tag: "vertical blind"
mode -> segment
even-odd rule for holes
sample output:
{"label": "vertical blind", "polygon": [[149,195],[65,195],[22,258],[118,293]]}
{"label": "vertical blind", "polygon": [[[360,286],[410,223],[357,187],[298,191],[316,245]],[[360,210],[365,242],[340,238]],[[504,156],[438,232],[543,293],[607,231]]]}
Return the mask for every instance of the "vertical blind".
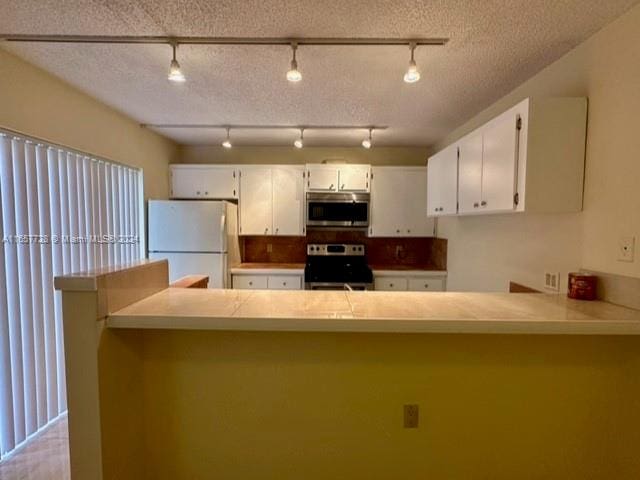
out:
{"label": "vertical blind", "polygon": [[0,235],[2,239],[0,257],[0,459],[22,444],[32,435],[66,411],[66,398],[61,303],[60,292],[54,291],[53,280],[54,276],[126,263],[144,257],[142,171],[5,131],[0,130]]}

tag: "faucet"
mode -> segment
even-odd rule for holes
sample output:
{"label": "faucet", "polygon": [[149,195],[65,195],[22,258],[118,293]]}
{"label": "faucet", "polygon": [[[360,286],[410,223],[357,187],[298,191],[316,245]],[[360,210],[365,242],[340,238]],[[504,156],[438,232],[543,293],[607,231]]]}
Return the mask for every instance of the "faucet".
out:
{"label": "faucet", "polygon": [[353,288],[349,285],[345,283],[344,285],[344,289],[349,291],[352,292],[353,290]]}

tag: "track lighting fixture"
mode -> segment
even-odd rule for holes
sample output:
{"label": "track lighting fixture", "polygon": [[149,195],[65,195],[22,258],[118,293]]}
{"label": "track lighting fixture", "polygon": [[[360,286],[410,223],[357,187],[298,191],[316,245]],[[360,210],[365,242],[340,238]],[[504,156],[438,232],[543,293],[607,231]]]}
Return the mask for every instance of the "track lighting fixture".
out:
{"label": "track lighting fixture", "polygon": [[373,128],[369,128],[369,131],[368,138],[365,138],[362,142],[362,146],[367,149],[370,149],[372,146],[372,134]]}
{"label": "track lighting fixture", "polygon": [[168,80],[174,82],[179,83],[183,83],[186,79],[184,75],[181,71],[180,65],[176,58],[176,54],[177,44],[175,43],[171,43],[173,55],[169,71]]}
{"label": "track lighting fixture", "polygon": [[230,140],[230,128],[226,128],[226,138],[222,143],[222,145],[223,147],[228,149],[232,147],[232,144]]}
{"label": "track lighting fixture", "polygon": [[300,149],[303,148],[304,144],[303,141],[304,129],[300,129],[300,137],[294,141],[294,145],[295,147]]}
{"label": "track lighting fixture", "polygon": [[407,83],[414,83],[420,80],[420,72],[418,71],[416,63],[414,57],[414,52],[416,48],[416,42],[411,42],[410,45],[411,55],[408,69],[404,76],[404,81]]}
{"label": "track lighting fixture", "polygon": [[302,78],[302,73],[298,70],[298,66],[296,58],[297,45],[296,41],[291,43],[292,54],[292,58],[290,66],[290,70],[287,72],[286,77],[289,82],[299,82]]}

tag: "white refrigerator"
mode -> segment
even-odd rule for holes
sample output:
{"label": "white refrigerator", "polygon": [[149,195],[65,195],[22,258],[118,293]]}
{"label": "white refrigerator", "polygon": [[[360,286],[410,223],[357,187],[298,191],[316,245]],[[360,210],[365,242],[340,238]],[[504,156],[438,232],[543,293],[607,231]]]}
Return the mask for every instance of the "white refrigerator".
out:
{"label": "white refrigerator", "polygon": [[229,267],[240,262],[239,242],[237,232],[237,205],[224,201],[150,200],[148,204],[148,244],[150,259],[167,259],[169,264],[169,281],[173,282],[182,277],[193,274],[205,275],[209,276],[209,288],[225,288],[230,287]]}

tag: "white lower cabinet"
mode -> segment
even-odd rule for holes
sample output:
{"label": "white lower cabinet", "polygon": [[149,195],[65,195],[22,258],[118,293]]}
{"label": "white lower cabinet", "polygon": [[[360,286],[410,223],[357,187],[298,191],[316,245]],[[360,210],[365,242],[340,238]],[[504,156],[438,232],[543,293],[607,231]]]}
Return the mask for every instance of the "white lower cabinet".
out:
{"label": "white lower cabinet", "polygon": [[374,289],[378,291],[446,291],[446,276],[439,272],[417,272],[378,272],[374,271]]}
{"label": "white lower cabinet", "polygon": [[375,290],[384,291],[406,291],[408,287],[408,279],[404,277],[383,277],[379,278],[374,278],[374,286]]}
{"label": "white lower cabinet", "polygon": [[262,273],[240,274],[236,273],[232,274],[232,285],[233,289],[247,289],[292,290],[301,290],[303,287],[303,274],[274,274]]}
{"label": "white lower cabinet", "polygon": [[440,278],[430,277],[432,278],[408,278],[408,291],[445,291],[444,279]]}

